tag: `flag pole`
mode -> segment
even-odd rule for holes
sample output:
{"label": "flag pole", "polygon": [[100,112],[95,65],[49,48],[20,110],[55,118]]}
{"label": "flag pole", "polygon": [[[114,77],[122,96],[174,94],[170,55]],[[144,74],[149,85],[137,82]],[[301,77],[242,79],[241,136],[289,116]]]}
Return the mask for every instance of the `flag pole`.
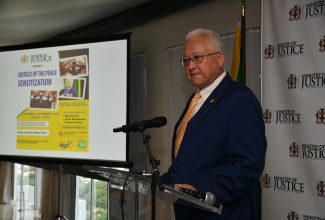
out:
{"label": "flag pole", "polygon": [[243,75],[243,84],[246,85],[246,63],[245,46],[246,48],[245,39],[245,29],[246,31],[245,24],[245,0],[241,0],[241,44],[240,51],[241,63],[241,71]]}

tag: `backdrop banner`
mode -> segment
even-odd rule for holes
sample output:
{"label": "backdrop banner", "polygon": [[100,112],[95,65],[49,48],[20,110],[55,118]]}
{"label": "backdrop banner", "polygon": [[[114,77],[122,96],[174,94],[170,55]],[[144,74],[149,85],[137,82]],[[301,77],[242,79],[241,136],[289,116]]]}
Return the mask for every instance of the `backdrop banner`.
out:
{"label": "backdrop banner", "polygon": [[308,0],[262,0],[262,97],[263,115],[265,123],[268,146],[265,169],[262,175],[262,220],[269,220],[325,220],[325,27],[325,0],[312,1]]}

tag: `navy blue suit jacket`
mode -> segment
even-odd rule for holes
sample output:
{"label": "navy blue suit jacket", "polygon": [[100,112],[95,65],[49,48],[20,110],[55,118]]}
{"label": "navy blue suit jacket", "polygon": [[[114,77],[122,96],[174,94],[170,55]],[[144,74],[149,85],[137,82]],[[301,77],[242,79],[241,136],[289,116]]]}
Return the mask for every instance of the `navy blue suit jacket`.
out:
{"label": "navy blue suit jacket", "polygon": [[[177,157],[175,159],[172,152],[172,163],[167,173],[162,176],[162,181],[166,184],[191,184],[201,192],[212,192],[216,198],[216,203],[221,203],[224,207],[221,215],[198,209],[192,207],[174,204],[176,219],[233,220],[256,220],[256,198],[254,190],[264,167],[266,147],[265,128],[260,103],[250,89],[235,82],[227,75],[207,99],[200,109],[188,123]],[[188,102],[183,112],[174,129],[173,142],[175,138],[177,129],[186,111],[193,95]]]}

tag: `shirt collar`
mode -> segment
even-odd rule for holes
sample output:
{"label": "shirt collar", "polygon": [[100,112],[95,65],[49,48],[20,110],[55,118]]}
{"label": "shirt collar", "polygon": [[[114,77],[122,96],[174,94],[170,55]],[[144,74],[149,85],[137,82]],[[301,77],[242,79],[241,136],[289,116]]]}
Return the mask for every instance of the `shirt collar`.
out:
{"label": "shirt collar", "polygon": [[213,83],[206,87],[200,90],[201,98],[206,99],[212,92],[220,83],[226,75],[226,71],[224,71]]}

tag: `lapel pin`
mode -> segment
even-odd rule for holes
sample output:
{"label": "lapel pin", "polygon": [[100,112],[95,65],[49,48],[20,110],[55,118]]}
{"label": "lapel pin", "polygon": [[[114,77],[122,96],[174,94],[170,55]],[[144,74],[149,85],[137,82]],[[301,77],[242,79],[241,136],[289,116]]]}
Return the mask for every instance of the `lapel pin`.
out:
{"label": "lapel pin", "polygon": [[211,99],[210,102],[212,105],[216,100],[215,99]]}

